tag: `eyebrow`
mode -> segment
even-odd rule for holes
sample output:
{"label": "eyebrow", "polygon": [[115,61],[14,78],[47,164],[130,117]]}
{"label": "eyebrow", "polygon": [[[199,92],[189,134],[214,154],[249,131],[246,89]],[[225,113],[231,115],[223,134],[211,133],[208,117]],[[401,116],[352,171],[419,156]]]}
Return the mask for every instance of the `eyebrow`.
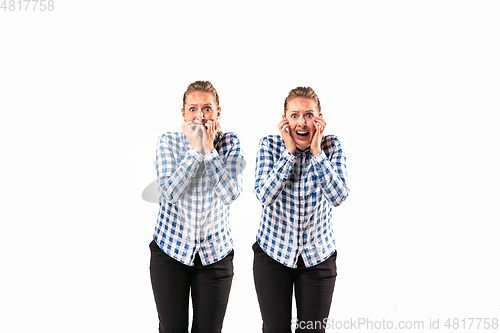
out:
{"label": "eyebrow", "polygon": [[[205,103],[207,104],[202,104],[202,107],[208,106],[212,106],[212,104],[210,103]],[[199,104],[190,104],[188,105],[189,107],[193,106],[197,106]]]}

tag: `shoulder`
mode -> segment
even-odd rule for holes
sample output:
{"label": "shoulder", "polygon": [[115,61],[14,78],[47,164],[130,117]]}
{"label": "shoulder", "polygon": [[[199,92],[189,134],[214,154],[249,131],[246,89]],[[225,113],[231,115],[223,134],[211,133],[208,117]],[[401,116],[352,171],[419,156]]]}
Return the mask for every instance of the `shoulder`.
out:
{"label": "shoulder", "polygon": [[334,135],[325,135],[324,137],[324,141],[329,144],[336,144],[340,143],[338,136]]}
{"label": "shoulder", "polygon": [[240,141],[240,140],[237,134],[233,132],[225,132],[220,135],[219,140],[220,140],[224,143],[232,143],[236,142],[239,143]]}
{"label": "shoulder", "polygon": [[163,140],[161,141],[170,140],[174,140],[183,138],[185,136],[183,132],[166,132],[160,135],[159,134],[158,140]]}
{"label": "shoulder", "polygon": [[342,152],[342,145],[340,139],[335,135],[325,135],[323,139],[323,148],[328,154],[328,152],[333,153],[333,152],[340,153]]}
{"label": "shoulder", "polygon": [[227,149],[233,149],[230,147],[236,147],[234,146],[241,147],[240,140],[237,134],[233,132],[227,132],[219,135],[218,136],[215,140],[216,149],[220,152],[221,148],[222,150]]}
{"label": "shoulder", "polygon": [[162,144],[172,146],[172,147],[181,146],[185,144],[185,140],[187,139],[184,134],[183,132],[168,132],[161,134],[158,138],[158,144]]}
{"label": "shoulder", "polygon": [[277,148],[283,146],[284,146],[284,142],[281,136],[279,135],[269,135],[260,139],[259,144],[265,144],[272,148]]}
{"label": "shoulder", "polygon": [[221,134],[216,137],[214,144],[215,144],[215,148],[220,155],[225,155],[231,152],[239,154],[243,153],[239,138],[237,134],[233,132],[227,132]]}
{"label": "shoulder", "polygon": [[280,156],[286,148],[286,147],[282,138],[280,135],[269,135],[260,139],[257,154],[258,158],[265,155]]}

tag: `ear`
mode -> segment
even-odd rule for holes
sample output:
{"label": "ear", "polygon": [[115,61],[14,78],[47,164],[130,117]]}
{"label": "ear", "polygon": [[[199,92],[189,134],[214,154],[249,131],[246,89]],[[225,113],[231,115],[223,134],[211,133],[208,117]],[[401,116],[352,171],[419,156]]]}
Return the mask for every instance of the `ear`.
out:
{"label": "ear", "polygon": [[320,112],[319,117],[323,118],[323,114],[321,113]]}
{"label": "ear", "polygon": [[181,108],[182,118],[183,116],[184,122],[185,120],[185,112],[183,108]]}
{"label": "ear", "polygon": [[216,117],[217,119],[220,115],[221,113],[221,109],[219,106],[217,113],[217,117]]}
{"label": "ear", "polygon": [[283,113],[282,118],[282,119],[286,119],[286,117]]}

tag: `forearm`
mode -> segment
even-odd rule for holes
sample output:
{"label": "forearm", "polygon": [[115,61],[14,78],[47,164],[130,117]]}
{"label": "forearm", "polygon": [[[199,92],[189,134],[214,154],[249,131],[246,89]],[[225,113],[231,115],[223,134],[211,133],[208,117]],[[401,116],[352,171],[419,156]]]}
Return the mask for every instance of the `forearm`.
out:
{"label": "forearm", "polygon": [[334,156],[330,161],[326,156],[323,151],[313,158],[313,169],[317,176],[318,181],[327,200],[334,206],[339,206],[344,201],[345,201],[350,192],[348,183],[344,156]]}
{"label": "forearm", "polygon": [[215,149],[204,156],[205,162],[205,167],[208,177],[212,183],[215,195],[219,197],[225,205],[228,205],[238,198],[242,191],[243,185],[242,171],[244,167],[244,163],[243,156],[239,155],[229,155],[225,164]]}
{"label": "forearm", "polygon": [[175,169],[173,173],[169,174],[169,169],[173,168],[172,161],[168,161],[164,159],[159,159],[157,156],[157,170],[159,190],[167,202],[175,203],[184,195],[190,184],[195,177],[203,157],[196,149],[190,149],[184,158]]}
{"label": "forearm", "polygon": [[256,179],[254,191],[258,199],[263,205],[267,206],[271,204],[275,201],[282,191],[296,160],[295,155],[292,155],[288,150],[284,150],[278,161],[275,164],[270,156],[265,153],[258,155],[256,166]]}

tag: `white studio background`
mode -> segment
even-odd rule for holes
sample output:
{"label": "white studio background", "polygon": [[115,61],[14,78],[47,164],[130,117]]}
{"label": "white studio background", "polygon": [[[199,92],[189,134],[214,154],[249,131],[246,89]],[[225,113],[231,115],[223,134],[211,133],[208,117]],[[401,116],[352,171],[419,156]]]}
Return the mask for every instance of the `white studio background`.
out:
{"label": "white studio background", "polygon": [[153,166],[157,136],[166,131],[180,131],[182,94],[190,82],[209,79],[217,89],[221,100],[223,129],[239,134],[248,164],[244,174],[244,192],[231,208],[232,227],[235,244],[235,274],[223,332],[260,332],[260,314],[253,284],[251,247],[259,224],[260,207],[252,191],[257,141],[266,134],[278,134],[277,128],[287,91],[297,86],[313,86],[320,98],[329,134],[338,134],[346,149],[351,192],[347,201],[333,212],[338,248],[338,276],[330,317],[341,320],[364,317],[374,321],[403,319],[428,322],[430,318],[467,317],[500,318],[499,211],[498,112],[500,108],[500,1],[261,1],[247,2],[211,1],[54,1],[54,11],[0,9],[1,210],[0,244],[2,268],[0,290],[1,332],[157,332],[157,316],[149,279],[149,253],[158,207],[141,199],[142,190],[156,178]]}

